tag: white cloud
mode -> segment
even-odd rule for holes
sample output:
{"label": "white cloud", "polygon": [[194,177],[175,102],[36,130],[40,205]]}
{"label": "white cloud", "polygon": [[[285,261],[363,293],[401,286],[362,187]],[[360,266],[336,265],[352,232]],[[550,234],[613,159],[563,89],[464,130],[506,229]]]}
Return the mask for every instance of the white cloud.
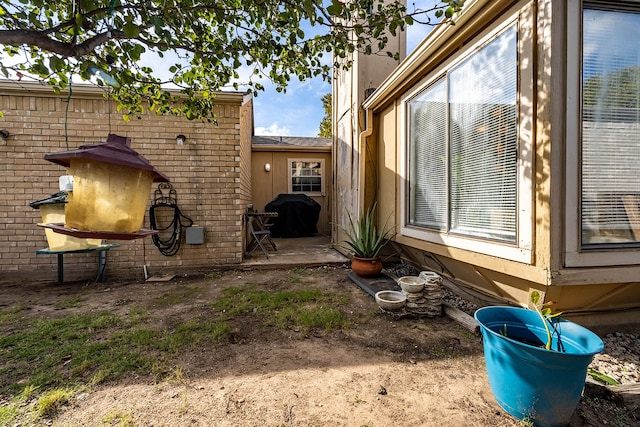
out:
{"label": "white cloud", "polygon": [[[178,53],[171,51],[164,52],[162,59],[157,53],[146,51],[141,56],[140,65],[152,68],[154,77],[158,78],[164,81],[170,81],[174,75],[169,70],[170,67],[178,63],[184,65],[188,64],[188,60],[179,56]],[[166,87],[176,87],[171,83],[166,83]]]}
{"label": "white cloud", "polygon": [[267,127],[255,127],[255,135],[272,136],[291,136],[291,129],[287,126],[280,127],[276,121]]}
{"label": "white cloud", "polygon": [[[254,99],[254,121],[256,134],[269,135],[298,136],[316,136],[319,131],[319,125],[325,113],[321,100],[322,95],[332,92],[330,84],[317,77],[300,83],[297,79],[292,79],[286,93],[277,92],[272,84],[265,85],[265,92],[259,92]],[[280,125],[276,126],[283,129],[274,130],[273,122]]]}

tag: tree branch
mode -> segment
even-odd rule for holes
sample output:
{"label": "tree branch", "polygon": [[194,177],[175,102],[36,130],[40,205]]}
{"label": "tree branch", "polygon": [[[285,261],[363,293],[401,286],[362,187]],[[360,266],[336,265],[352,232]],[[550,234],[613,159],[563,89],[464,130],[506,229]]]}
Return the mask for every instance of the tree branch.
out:
{"label": "tree branch", "polygon": [[0,30],[0,44],[5,45],[9,45],[18,47],[24,45],[34,46],[46,51],[67,57],[82,57],[87,55],[94,51],[97,47],[102,45],[112,39],[127,39],[126,35],[121,30],[113,30],[106,32],[99,33],[79,44],[66,43],[51,39],[40,32],[25,30]]}

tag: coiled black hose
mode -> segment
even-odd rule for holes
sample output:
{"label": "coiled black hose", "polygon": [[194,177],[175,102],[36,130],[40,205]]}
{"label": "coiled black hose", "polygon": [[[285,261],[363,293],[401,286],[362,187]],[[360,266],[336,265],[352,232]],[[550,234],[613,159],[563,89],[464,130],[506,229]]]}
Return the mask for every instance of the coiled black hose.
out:
{"label": "coiled black hose", "polygon": [[[150,226],[152,230],[157,230],[160,232],[152,235],[152,240],[154,244],[159,250],[162,255],[167,256],[174,256],[179,250],[181,242],[182,228],[191,226],[193,222],[190,218],[182,214],[177,204],[156,201],[149,209]],[[167,209],[172,211],[172,215],[164,216],[172,218],[166,227],[159,227],[156,212],[159,209]]]}

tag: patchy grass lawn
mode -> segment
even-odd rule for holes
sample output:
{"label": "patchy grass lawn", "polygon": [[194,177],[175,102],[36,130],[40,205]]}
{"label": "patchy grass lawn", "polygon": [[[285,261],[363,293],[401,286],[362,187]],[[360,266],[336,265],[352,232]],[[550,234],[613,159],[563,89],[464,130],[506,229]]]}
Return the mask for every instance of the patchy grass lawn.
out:
{"label": "patchy grass lawn", "polygon": [[75,426],[80,425],[130,426],[223,425],[344,426],[430,425],[445,419],[453,425],[523,425],[502,412],[492,399],[485,376],[480,340],[446,317],[433,319],[395,318],[381,312],[371,297],[351,282],[344,268],[324,267],[286,270],[225,271],[178,278],[169,282],[45,283],[3,283],[0,292],[0,425],[20,426],[45,425]]}
{"label": "patchy grass lawn", "polygon": [[[297,289],[261,289],[258,284],[249,282],[227,287],[202,307],[203,314],[187,316],[163,316],[163,310],[186,305],[202,292],[202,288],[223,280],[223,275],[209,275],[197,286],[186,284],[150,296],[144,300],[115,298],[112,309],[95,310],[89,297],[78,294],[49,302],[56,309],[50,316],[34,315],[33,308],[27,305],[11,305],[0,310],[0,326],[4,332],[0,340],[0,357],[3,361],[0,370],[0,393],[4,401],[0,411],[0,425],[10,425],[24,419],[32,421],[52,416],[76,393],[91,389],[104,382],[115,382],[127,376],[149,377],[157,381],[171,376],[181,355],[198,347],[217,347],[233,341],[239,336],[239,325],[247,321],[261,325],[263,331],[292,329],[307,334],[317,331],[328,332],[350,327],[352,320],[339,309],[350,303],[347,292],[334,292],[312,287]],[[313,272],[303,269],[288,272],[284,282],[299,284]],[[77,283],[79,293],[85,293],[88,287]]]}

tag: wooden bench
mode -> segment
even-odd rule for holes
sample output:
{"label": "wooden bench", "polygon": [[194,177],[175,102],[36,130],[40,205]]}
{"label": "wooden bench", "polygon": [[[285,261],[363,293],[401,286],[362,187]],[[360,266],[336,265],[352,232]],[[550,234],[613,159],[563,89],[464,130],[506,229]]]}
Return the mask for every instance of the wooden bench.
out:
{"label": "wooden bench", "polygon": [[41,249],[36,251],[36,254],[52,255],[53,254],[57,255],[57,279],[58,283],[62,283],[64,280],[64,264],[63,257],[65,254],[76,253],[85,253],[98,252],[98,273],[96,278],[96,282],[104,281],[104,276],[106,268],[106,251],[121,246],[118,244],[104,244],[99,246],[91,248],[75,250],[68,250],[56,251],[49,248]]}

